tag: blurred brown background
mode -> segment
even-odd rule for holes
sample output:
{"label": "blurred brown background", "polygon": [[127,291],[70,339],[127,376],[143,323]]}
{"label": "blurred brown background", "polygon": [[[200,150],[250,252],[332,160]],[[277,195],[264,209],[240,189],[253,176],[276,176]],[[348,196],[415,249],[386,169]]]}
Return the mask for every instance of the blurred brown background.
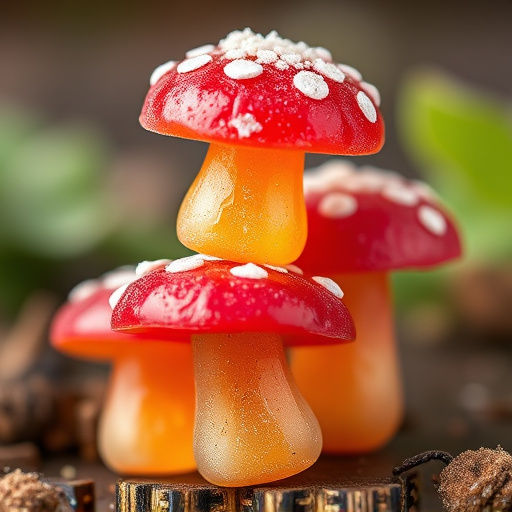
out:
{"label": "blurred brown background", "polygon": [[330,49],[335,59],[358,68],[366,79],[378,87],[383,97],[382,107],[387,124],[387,142],[383,151],[371,159],[372,163],[410,174],[414,172],[400,150],[396,138],[394,118],[394,103],[404,75],[413,67],[428,64],[439,66],[472,83],[489,89],[499,95],[510,95],[512,71],[510,50],[512,46],[512,3],[507,0],[496,0],[487,2],[407,1],[359,1],[355,0],[302,2],[264,0],[249,2],[195,0],[191,2],[162,1],[150,2],[135,1],[37,2],[4,3],[0,20],[0,101],[18,102],[42,110],[55,121],[76,118],[90,120],[99,125],[120,151],[147,152],[168,158],[171,171],[175,170],[174,185],[182,192],[200,164],[206,148],[203,144],[171,140],[144,132],[138,125],[137,118],[148,84],[149,75],[156,66],[170,59],[180,59],[187,50],[209,42],[216,42],[232,30],[247,27],[264,34],[275,28],[282,36]]}

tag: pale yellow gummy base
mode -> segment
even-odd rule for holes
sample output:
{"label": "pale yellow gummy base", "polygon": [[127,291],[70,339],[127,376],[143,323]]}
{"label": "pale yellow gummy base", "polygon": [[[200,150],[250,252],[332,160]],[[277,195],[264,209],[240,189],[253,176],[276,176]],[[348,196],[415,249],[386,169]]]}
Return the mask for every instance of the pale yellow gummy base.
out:
{"label": "pale yellow gummy base", "polygon": [[314,463],[320,454],[322,441],[319,425],[311,410],[298,391],[289,371],[279,336],[273,334],[246,333],[240,334],[198,335],[193,338],[197,396],[197,410],[194,449],[199,472],[210,482],[223,486],[240,486],[255,485],[282,479],[300,472]]}

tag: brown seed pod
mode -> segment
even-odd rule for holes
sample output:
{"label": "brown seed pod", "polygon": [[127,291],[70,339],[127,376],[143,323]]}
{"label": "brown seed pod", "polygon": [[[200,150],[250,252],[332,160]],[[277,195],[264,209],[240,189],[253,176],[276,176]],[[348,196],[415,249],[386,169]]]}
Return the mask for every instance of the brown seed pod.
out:
{"label": "brown seed pod", "polygon": [[393,469],[393,474],[398,475],[412,468],[432,460],[441,460],[447,465],[440,474],[437,485],[437,490],[447,512],[512,512],[512,456],[499,446],[495,449],[481,448],[475,451],[468,450],[455,457],[445,452],[435,451],[425,452],[406,460],[399,466]]}
{"label": "brown seed pod", "polygon": [[485,510],[496,510],[501,512],[512,511],[512,456],[500,447],[496,449],[481,448],[475,451],[469,450],[462,453],[443,469],[439,478],[438,492],[443,502],[444,506],[448,512],[479,512]]}

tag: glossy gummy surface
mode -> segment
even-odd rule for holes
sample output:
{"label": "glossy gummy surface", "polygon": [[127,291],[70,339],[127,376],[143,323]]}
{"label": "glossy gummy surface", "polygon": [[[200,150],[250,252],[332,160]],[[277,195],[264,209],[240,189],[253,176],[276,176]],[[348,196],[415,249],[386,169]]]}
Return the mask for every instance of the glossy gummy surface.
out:
{"label": "glossy gummy surface", "polygon": [[[52,324],[50,336],[53,346],[58,350],[75,357],[96,361],[109,361],[112,365],[112,372],[108,382],[106,398],[103,405],[98,433],[98,447],[102,460],[114,471],[124,474],[148,475],[181,473],[194,470],[196,466],[193,454],[193,431],[195,408],[195,394],[191,346],[181,343],[174,343],[170,340],[155,341],[150,335],[124,335],[112,331],[110,325],[112,310],[109,301],[114,288],[106,286],[106,280],[101,278],[83,283],[79,293],[72,293],[69,301],[60,308]],[[132,269],[129,279],[134,280],[136,276]],[[123,282],[116,278],[117,286]]]}
{"label": "glossy gummy surface", "polygon": [[231,270],[241,265],[230,261],[203,261],[199,267],[179,272],[157,270],[149,273],[130,285],[120,299],[113,311],[112,322],[113,330],[131,333],[139,332],[159,337],[188,340],[192,334],[201,333],[254,332],[274,332],[282,334],[285,344],[307,344],[337,342],[353,338],[355,334],[350,314],[339,298],[315,281],[284,269],[276,270],[263,266],[256,268],[266,273],[266,277],[240,277],[232,274]]}
{"label": "glossy gummy surface", "polygon": [[311,407],[321,426],[324,440],[323,449],[326,453],[347,454],[367,453],[382,448],[396,433],[403,418],[404,400],[398,350],[395,339],[389,283],[389,276],[383,272],[336,274],[335,279],[346,292],[346,301],[353,317],[357,331],[357,342],[341,346],[311,347],[299,347],[290,349],[290,368],[300,391]]}
{"label": "glossy gummy surface", "polygon": [[119,352],[120,344],[140,343],[151,337],[141,336],[128,336],[117,333],[110,329],[110,321],[112,314],[112,309],[109,304],[109,298],[114,290],[101,288],[82,300],[73,302],[69,301],[61,307],[55,316],[51,326],[50,336],[51,342],[54,348],[68,355],[93,361],[111,361]]}
{"label": "glossy gummy surface", "polygon": [[277,334],[243,333],[239,334],[214,334],[194,336],[193,342],[197,398],[197,410],[194,441],[194,450],[199,471],[207,480],[218,485],[231,486],[249,486],[282,479],[302,471],[314,463],[320,454],[322,443],[322,437],[319,425],[310,408],[300,394],[288,368],[281,341]]}
{"label": "glossy gummy surface", "polygon": [[[370,121],[359,106],[357,94],[364,90],[360,83],[348,75],[339,83],[326,76],[322,78],[329,88],[329,95],[322,99],[314,99],[303,94],[294,84],[294,78],[298,72],[293,66],[283,70],[270,66],[264,66],[264,73],[249,79],[233,79],[226,75],[224,68],[230,61],[224,58],[223,53],[213,51],[211,62],[190,72],[180,74],[177,67],[172,68],[149,90],[140,117],[143,128],[162,134],[211,142],[285,149],[296,149],[306,152],[334,154],[367,154],[379,151],[384,141],[384,125],[377,107],[368,99],[375,112],[375,122]],[[256,61],[248,56],[247,60]]]}
{"label": "glossy gummy surface", "polygon": [[304,181],[308,226],[308,237],[305,248],[296,263],[307,271],[328,274],[371,271],[384,271],[402,268],[417,268],[433,266],[461,256],[461,244],[456,225],[449,212],[426,184],[405,179],[395,173],[369,168],[358,168],[342,160],[335,160],[312,172],[306,173]]}
{"label": "glossy gummy surface", "polygon": [[254,149],[212,144],[200,173],[184,199],[179,213],[177,225],[179,239],[185,245],[195,251],[241,262],[255,262],[282,265],[290,263],[298,257],[306,241],[307,226],[302,184],[304,154],[296,151]]}

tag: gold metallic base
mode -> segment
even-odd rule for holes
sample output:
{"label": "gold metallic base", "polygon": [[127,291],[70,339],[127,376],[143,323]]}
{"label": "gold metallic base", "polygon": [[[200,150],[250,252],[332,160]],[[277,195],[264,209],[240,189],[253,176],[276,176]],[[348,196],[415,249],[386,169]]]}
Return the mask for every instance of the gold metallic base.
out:
{"label": "gold metallic base", "polygon": [[414,478],[394,479],[374,465],[370,459],[359,459],[330,457],[322,459],[310,469],[294,477],[264,486],[236,488],[223,488],[208,483],[195,473],[167,479],[123,479],[118,481],[116,493],[117,501],[116,512],[405,512],[414,510],[417,503],[417,486]]}

